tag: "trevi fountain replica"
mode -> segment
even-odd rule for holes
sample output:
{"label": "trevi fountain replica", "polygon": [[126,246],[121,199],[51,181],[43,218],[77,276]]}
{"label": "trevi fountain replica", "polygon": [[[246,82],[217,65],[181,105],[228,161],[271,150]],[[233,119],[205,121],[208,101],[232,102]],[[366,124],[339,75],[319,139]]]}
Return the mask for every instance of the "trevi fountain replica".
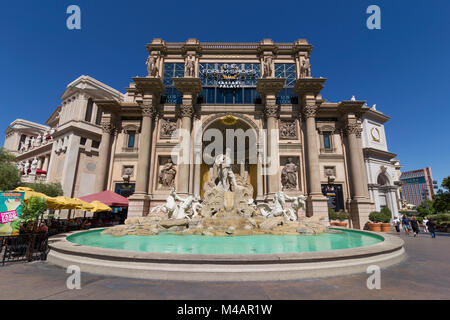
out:
{"label": "trevi fountain replica", "polygon": [[[124,224],[108,228],[74,232],[68,235],[57,236],[50,240],[51,251],[49,255],[50,262],[66,267],[75,264],[86,272],[138,278],[202,281],[226,281],[283,280],[340,275],[365,272],[369,265],[388,266],[400,262],[404,257],[403,241],[397,237],[340,228],[329,228],[320,217],[306,217],[305,212],[305,195],[289,195],[283,191],[278,191],[271,201],[255,204],[252,185],[248,183],[245,176],[235,176],[232,170],[230,157],[226,153],[216,156],[211,172],[211,179],[204,184],[204,198],[193,196],[183,197],[177,194],[172,182],[177,171],[170,160],[158,177],[171,190],[166,202],[151,209],[147,217],[129,217]],[[291,174],[287,165],[281,175],[284,188],[296,183],[296,176]]]}

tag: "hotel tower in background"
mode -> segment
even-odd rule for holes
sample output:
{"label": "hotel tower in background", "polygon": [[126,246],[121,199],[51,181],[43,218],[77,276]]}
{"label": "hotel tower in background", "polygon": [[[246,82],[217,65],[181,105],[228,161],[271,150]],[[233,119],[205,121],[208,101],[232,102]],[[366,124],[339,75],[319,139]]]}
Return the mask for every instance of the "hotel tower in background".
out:
{"label": "hotel tower in background", "polygon": [[434,189],[438,188],[436,187],[437,182],[433,180],[430,166],[425,168],[411,171],[403,172],[400,178],[402,185],[402,199],[405,200],[409,204],[413,204],[417,206],[421,204],[424,200],[432,200],[434,193]]}

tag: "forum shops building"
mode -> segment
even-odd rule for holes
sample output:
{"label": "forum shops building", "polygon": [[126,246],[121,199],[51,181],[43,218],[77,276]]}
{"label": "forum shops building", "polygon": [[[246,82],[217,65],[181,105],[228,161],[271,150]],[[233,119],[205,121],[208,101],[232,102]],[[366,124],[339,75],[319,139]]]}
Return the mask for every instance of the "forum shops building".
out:
{"label": "forum shops building", "polygon": [[[327,79],[312,77],[309,59],[313,46],[303,39],[290,43],[274,43],[270,38],[257,43],[202,43],[192,38],[183,43],[167,43],[161,39],[155,39],[148,45],[147,76],[133,78],[124,94],[88,76],[82,76],[69,84],[61,97],[62,101],[44,125],[18,119],[12,122],[6,131],[5,147],[15,153],[24,181],[60,182],[66,196],[77,197],[105,190],[112,190],[129,198],[128,216],[140,216],[149,214],[149,209],[164,202],[173,187],[178,194],[203,197],[204,187],[210,180],[212,167],[204,153],[218,132],[223,133],[223,145],[232,160],[232,169],[237,181],[253,186],[253,198],[257,202],[269,201],[279,191],[294,195],[307,195],[306,215],[328,215],[328,207],[349,211],[353,228],[363,228],[370,212],[386,206],[398,215],[399,200],[398,191],[400,168],[394,154],[388,151],[384,126],[389,117],[354,98],[338,102],[329,102],[320,93]],[[246,132],[244,156],[238,157],[240,140],[235,141],[233,151],[226,142],[227,129]],[[211,155],[216,156],[222,152],[215,150]]]}

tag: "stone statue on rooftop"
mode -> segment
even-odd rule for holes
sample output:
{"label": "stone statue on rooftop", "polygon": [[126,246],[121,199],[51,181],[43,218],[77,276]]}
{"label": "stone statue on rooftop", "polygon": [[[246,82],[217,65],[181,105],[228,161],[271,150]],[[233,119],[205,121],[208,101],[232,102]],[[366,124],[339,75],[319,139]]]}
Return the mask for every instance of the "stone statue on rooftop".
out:
{"label": "stone statue on rooftop", "polygon": [[148,77],[157,77],[158,73],[157,62],[157,57],[153,56],[154,55],[149,55],[147,60],[146,63],[147,67]]}
{"label": "stone statue on rooftop", "polygon": [[268,78],[273,77],[273,69],[272,64],[273,66],[273,60],[271,56],[266,56],[263,61],[264,73],[264,78]]}
{"label": "stone statue on rooftop", "polygon": [[185,68],[186,72],[185,73],[185,77],[195,77],[195,57],[191,54],[190,54],[186,57]]}
{"label": "stone statue on rooftop", "polygon": [[309,61],[309,58],[307,58],[303,60],[301,65],[300,76],[302,78],[310,78],[311,76],[311,65]]}

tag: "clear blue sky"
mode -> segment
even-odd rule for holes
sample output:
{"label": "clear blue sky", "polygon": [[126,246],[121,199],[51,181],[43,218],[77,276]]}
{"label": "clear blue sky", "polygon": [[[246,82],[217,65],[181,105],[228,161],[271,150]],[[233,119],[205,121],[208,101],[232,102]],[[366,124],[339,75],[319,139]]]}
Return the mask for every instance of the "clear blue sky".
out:
{"label": "clear blue sky", "polygon": [[[0,127],[5,129],[12,120],[20,118],[43,123],[60,102],[60,97],[68,84],[82,74],[91,76],[123,92],[133,76],[145,74],[146,44],[158,36],[169,42],[182,41],[192,37],[204,42],[258,42],[264,38],[270,38],[277,42],[292,42],[299,38],[305,38],[315,46],[311,59],[313,75],[328,78],[323,94],[330,102],[348,99],[353,95],[371,105],[377,103],[377,109],[392,117],[386,126],[390,151],[397,153],[405,171],[431,166],[434,178],[440,181],[449,174],[450,138],[448,120],[450,113],[450,0],[411,1],[399,0],[383,0],[260,1],[236,0],[222,1],[138,1],[60,0],[55,1],[2,1],[0,5],[0,105],[4,114],[0,119]],[[72,32],[66,28],[66,8],[72,4],[80,5],[82,15],[82,30]],[[381,30],[367,30],[365,9],[373,3],[381,7]]]}

